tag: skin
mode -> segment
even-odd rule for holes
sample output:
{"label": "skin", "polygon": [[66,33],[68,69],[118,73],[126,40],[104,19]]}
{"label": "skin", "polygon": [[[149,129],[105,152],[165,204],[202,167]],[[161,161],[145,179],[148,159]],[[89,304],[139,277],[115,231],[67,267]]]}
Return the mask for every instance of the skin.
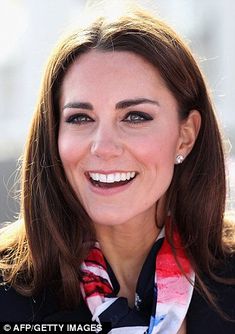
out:
{"label": "skin", "polygon": [[[61,115],[58,142],[59,152],[67,178],[75,191],[80,201],[93,221],[102,250],[110,264],[121,286],[119,295],[127,297],[130,305],[133,306],[136,283],[144,261],[159,233],[156,223],[156,218],[161,223],[162,217],[161,210],[156,210],[156,204],[162,202],[172,179],[176,155],[181,153],[185,158],[193,146],[200,127],[200,114],[195,110],[191,112],[187,120],[179,121],[177,101],[169,90],[155,67],[139,56],[130,52],[109,52],[91,51],[77,58],[69,69],[64,78],[61,89],[60,104]],[[92,185],[87,176],[88,171],[105,173],[135,171],[137,175],[132,182],[117,191],[113,189],[98,189]],[[147,99],[152,102],[130,103],[126,105],[123,101],[132,101],[138,99]],[[140,115],[135,112],[145,113],[144,118]]]}

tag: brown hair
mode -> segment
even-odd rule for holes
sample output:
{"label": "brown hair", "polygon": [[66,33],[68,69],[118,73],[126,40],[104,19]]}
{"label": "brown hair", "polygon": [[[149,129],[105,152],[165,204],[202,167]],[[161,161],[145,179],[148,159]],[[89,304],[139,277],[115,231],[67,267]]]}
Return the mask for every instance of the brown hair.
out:
{"label": "brown hair", "polygon": [[200,278],[203,272],[213,277],[212,270],[218,258],[223,257],[224,251],[222,239],[223,219],[225,208],[225,179],[224,158],[220,133],[206,86],[198,66],[190,51],[173,30],[161,21],[142,11],[137,11],[112,21],[100,17],[89,25],[76,31],[61,41],[51,56],[45,71],[39,98],[27,142],[22,167],[22,179],[21,220],[16,223],[18,232],[7,232],[9,237],[5,244],[1,243],[1,252],[5,255],[0,263],[6,274],[5,279],[23,294],[36,294],[49,284],[59,288],[63,307],[77,305],[80,297],[79,282],[81,276],[80,265],[95,237],[92,223],[77,198],[66,178],[60,159],[57,146],[58,128],[60,119],[58,101],[61,82],[69,66],[79,55],[92,49],[103,51],[129,51],[141,55],[156,67],[178,102],[180,119],[186,119],[192,109],[199,110],[202,119],[200,132],[193,149],[183,164],[176,166],[172,182],[166,196],[166,211],[170,209],[174,223],[177,227],[181,236],[183,245],[193,266],[200,284],[212,302],[211,296]]}

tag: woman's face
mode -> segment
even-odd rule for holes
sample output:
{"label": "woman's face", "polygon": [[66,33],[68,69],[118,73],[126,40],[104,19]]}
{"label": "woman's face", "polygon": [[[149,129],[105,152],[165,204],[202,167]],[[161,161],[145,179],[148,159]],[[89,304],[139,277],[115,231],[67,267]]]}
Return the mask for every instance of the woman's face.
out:
{"label": "woman's face", "polygon": [[175,159],[181,140],[180,132],[181,126],[177,111],[177,102],[154,67],[140,56],[130,52],[107,52],[91,51],[80,56],[70,67],[63,80],[60,98],[60,110],[61,114],[58,143],[60,155],[66,175],[79,200],[93,221],[99,224],[114,225],[141,219],[154,219],[156,203],[166,192],[172,179]]}

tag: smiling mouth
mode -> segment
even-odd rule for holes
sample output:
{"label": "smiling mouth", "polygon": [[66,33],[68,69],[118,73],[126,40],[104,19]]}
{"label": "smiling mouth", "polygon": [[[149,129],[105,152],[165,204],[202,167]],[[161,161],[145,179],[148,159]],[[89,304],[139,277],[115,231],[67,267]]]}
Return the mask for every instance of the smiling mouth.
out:
{"label": "smiling mouth", "polygon": [[135,172],[125,172],[108,174],[96,173],[91,172],[87,173],[88,178],[92,185],[99,188],[113,188],[123,186],[133,181],[137,175],[137,173]]}

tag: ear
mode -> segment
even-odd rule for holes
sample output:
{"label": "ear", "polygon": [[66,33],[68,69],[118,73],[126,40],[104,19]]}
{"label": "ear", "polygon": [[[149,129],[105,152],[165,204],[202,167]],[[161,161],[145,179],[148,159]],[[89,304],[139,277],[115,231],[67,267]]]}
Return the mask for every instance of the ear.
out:
{"label": "ear", "polygon": [[200,129],[201,123],[201,116],[198,110],[192,110],[187,118],[188,119],[183,120],[180,125],[180,135],[176,155],[181,155],[185,158],[191,151],[194,145],[198,135]]}

